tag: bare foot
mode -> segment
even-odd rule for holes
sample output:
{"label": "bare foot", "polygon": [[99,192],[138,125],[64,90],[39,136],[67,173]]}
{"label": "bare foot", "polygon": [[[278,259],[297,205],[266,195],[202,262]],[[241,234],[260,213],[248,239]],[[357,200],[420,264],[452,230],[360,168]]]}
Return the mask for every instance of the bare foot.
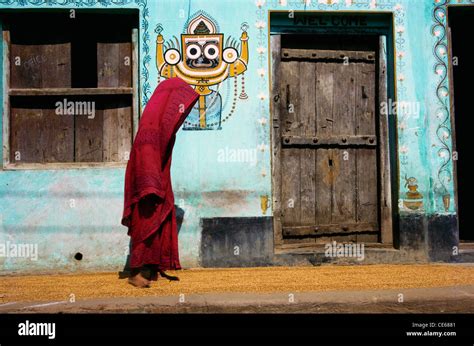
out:
{"label": "bare foot", "polygon": [[149,288],[150,286],[150,281],[149,281],[142,276],[141,273],[139,273],[133,276],[128,279],[128,283],[129,283],[134,286],[140,288]]}
{"label": "bare foot", "polygon": [[162,277],[166,278],[171,281],[178,281],[180,280],[179,277],[175,276],[168,275],[165,271],[160,270],[159,272]]}

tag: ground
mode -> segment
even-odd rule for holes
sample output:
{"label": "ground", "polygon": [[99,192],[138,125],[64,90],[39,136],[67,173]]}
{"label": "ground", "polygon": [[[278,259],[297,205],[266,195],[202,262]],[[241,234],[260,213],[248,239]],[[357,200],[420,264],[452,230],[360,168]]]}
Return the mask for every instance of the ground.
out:
{"label": "ground", "polygon": [[160,279],[147,289],[138,289],[128,284],[126,279],[119,279],[118,273],[91,273],[60,275],[0,276],[0,313],[5,312],[461,312],[474,313],[474,265],[433,264],[429,265],[372,265],[301,267],[279,267],[212,269],[187,269],[169,273],[181,277],[179,282]]}

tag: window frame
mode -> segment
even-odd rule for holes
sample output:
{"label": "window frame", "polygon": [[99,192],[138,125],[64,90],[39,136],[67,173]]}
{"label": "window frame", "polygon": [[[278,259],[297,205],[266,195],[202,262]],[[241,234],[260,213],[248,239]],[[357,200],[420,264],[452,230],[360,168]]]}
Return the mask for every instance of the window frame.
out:
{"label": "window frame", "polygon": [[[11,110],[10,99],[12,95],[10,85],[10,30],[8,23],[2,22],[2,50],[1,52],[3,61],[2,92],[3,99],[2,110],[2,145],[3,145],[1,170],[54,170],[98,168],[124,168],[127,164],[127,160],[120,162],[59,162],[37,163],[25,163],[11,162],[10,159],[11,140],[10,135],[11,130],[10,111]],[[131,93],[132,97],[132,144],[137,132],[140,114],[141,112],[140,103],[139,70],[140,66],[139,57],[139,27],[133,28],[131,33],[132,63],[131,69],[132,77]],[[91,89],[97,89],[97,91],[104,88],[96,87]]]}

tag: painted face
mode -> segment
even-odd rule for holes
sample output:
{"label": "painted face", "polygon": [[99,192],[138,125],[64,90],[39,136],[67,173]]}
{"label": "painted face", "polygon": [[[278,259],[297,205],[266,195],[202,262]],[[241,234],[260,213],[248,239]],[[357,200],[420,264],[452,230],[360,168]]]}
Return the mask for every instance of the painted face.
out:
{"label": "painted face", "polygon": [[183,35],[183,54],[184,52],[183,62],[191,69],[214,69],[220,66],[221,62],[222,48],[222,37],[219,35]]}

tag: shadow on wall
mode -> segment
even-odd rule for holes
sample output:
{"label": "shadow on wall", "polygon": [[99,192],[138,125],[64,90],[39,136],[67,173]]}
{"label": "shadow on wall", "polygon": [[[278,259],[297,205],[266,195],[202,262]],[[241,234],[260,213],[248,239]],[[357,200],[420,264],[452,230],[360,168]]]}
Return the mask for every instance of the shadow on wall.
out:
{"label": "shadow on wall", "polygon": [[[125,265],[123,270],[119,272],[119,277],[120,279],[127,278],[130,276],[130,258],[131,246],[131,242],[130,240],[129,247],[129,253],[127,256]],[[175,205],[176,216],[177,226],[178,236],[184,219],[184,214],[185,214],[184,210],[179,207],[179,206]]]}

